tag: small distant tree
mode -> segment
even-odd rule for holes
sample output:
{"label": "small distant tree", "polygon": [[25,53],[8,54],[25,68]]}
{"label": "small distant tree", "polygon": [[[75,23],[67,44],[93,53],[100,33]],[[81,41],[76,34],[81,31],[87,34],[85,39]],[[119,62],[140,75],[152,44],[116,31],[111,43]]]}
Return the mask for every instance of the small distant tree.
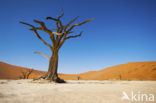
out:
{"label": "small distant tree", "polygon": [[78,76],[77,79],[80,80],[80,76]]}
{"label": "small distant tree", "polygon": [[121,74],[120,73],[119,75],[120,81],[122,78]]}
{"label": "small distant tree", "polygon": [[[39,78],[41,78],[56,82],[60,83],[64,83],[65,81],[59,78],[58,75],[57,70],[58,72],[58,57],[59,59],[58,53],[60,49],[65,42],[67,40],[73,38],[80,37],[82,33],[81,31],[80,34],[76,35],[69,35],[73,33],[74,33],[73,29],[78,26],[80,26],[94,19],[89,19],[80,23],[74,24],[72,25],[73,22],[78,19],[78,17],[74,18],[75,19],[68,21],[70,22],[66,24],[68,25],[63,25],[62,20],[61,22],[61,18],[64,16],[64,12],[62,8],[62,12],[61,15],[56,18],[50,17],[45,18],[48,20],[50,20],[54,21],[56,25],[56,29],[50,30],[52,29],[48,29],[44,22],[36,20],[33,21],[41,26],[40,27],[36,27],[33,25],[29,24],[25,22],[19,22],[26,25],[32,28],[29,29],[34,32],[37,37],[47,46],[48,46],[52,53],[49,60],[49,65],[48,72],[44,75]],[[39,34],[38,32],[39,30],[42,31],[46,32],[49,36],[51,41],[51,44],[48,43],[44,40],[43,39]]]}
{"label": "small distant tree", "polygon": [[29,69],[25,71],[21,71],[22,76],[20,76],[20,79],[28,79],[31,74],[34,70],[33,69]]}

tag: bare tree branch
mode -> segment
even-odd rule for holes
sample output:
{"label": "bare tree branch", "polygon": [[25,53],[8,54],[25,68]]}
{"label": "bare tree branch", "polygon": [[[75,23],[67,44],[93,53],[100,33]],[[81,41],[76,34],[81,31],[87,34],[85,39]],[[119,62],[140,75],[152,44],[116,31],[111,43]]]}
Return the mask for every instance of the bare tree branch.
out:
{"label": "bare tree branch", "polygon": [[69,22],[64,28],[65,32],[68,26],[69,27],[73,22],[77,20],[79,16],[76,17]]}
{"label": "bare tree branch", "polygon": [[[59,44],[59,48],[58,49],[61,48],[61,47],[64,44],[65,40],[70,39],[70,38],[75,38],[81,36],[82,33],[81,31],[79,35],[69,36],[67,38],[65,34],[63,36],[61,36],[59,40],[60,40],[59,42],[60,42]],[[62,38],[63,37],[63,40],[61,41]],[[71,32],[72,33],[72,32]],[[61,41],[61,42],[60,41]]]}
{"label": "bare tree branch", "polygon": [[56,21],[58,21],[58,19],[50,17],[46,17],[47,21],[49,19]]}
{"label": "bare tree branch", "polygon": [[56,40],[55,39],[52,31],[50,30],[46,27],[44,22],[36,20],[33,21],[40,24],[43,31],[47,32],[50,36],[52,40],[54,46]]}
{"label": "bare tree branch", "polygon": [[67,39],[79,37],[83,34],[82,33],[81,31],[79,35],[69,36],[65,38]]}
{"label": "bare tree branch", "polygon": [[[48,19],[56,21],[57,32],[60,32],[58,31],[63,30],[63,26],[61,20],[60,22],[59,16],[57,19],[50,17],[45,18],[48,20]],[[58,26],[58,24],[59,24],[59,25]]]}
{"label": "bare tree branch", "polygon": [[75,24],[70,27],[67,31],[67,33],[71,31],[75,26],[80,26],[94,19],[92,18],[90,19],[89,19],[81,23]]}
{"label": "bare tree branch", "polygon": [[38,33],[36,28],[32,25],[24,22],[19,22],[21,23],[29,26],[33,28],[29,30],[31,30],[34,31],[35,35],[46,45],[52,50],[52,46],[43,40],[39,34]]}
{"label": "bare tree branch", "polygon": [[60,16],[58,17],[59,19],[64,16],[64,12],[63,8],[61,8],[61,12],[62,12]]}
{"label": "bare tree branch", "polygon": [[34,31],[35,30],[42,30],[42,28],[33,26],[34,25],[29,24],[25,22],[19,22],[22,24],[32,27],[30,30]]}
{"label": "bare tree branch", "polygon": [[[66,35],[62,36],[60,40],[61,41],[59,44],[58,49],[61,48],[61,47],[64,43],[66,39]],[[61,42],[62,37],[63,37],[63,40]]]}
{"label": "bare tree branch", "polygon": [[63,35],[63,33],[53,32],[53,34],[61,36],[59,35]]}
{"label": "bare tree branch", "polygon": [[56,21],[57,21],[62,17],[64,16],[64,12],[62,8],[61,9],[62,12],[60,16],[59,15],[57,19],[52,17],[46,17],[47,21],[49,19]]}
{"label": "bare tree branch", "polygon": [[27,25],[33,28],[34,28],[36,27],[32,25],[25,22],[21,22],[19,23]]}
{"label": "bare tree branch", "polygon": [[[70,36],[66,37],[67,34],[72,33],[71,31],[75,26],[79,26],[84,24],[92,20],[94,19],[89,19],[81,23],[72,25],[68,30],[67,32],[65,31],[67,33],[62,36],[60,36],[59,40],[60,44],[59,42],[59,48],[62,46],[66,39],[75,38],[81,36],[82,32],[78,35],[72,36]],[[60,41],[62,38],[63,36],[63,39],[60,43]]]}
{"label": "bare tree branch", "polygon": [[34,20],[35,23],[39,23],[41,26],[42,30],[43,30],[49,34],[50,36],[52,33],[53,32],[46,27],[44,22],[36,20]]}
{"label": "bare tree branch", "polygon": [[[56,29],[57,33],[55,32],[52,33],[56,35],[56,40],[55,41],[57,46],[59,43],[59,42],[62,38],[63,33],[62,32],[64,28],[64,25],[63,27],[61,20],[60,22],[60,17],[59,17],[56,19],[51,17],[47,17],[47,19],[50,19],[56,21],[56,23],[57,31]],[[63,15],[64,15],[64,14],[63,13]],[[61,15],[61,17],[62,17],[62,16]]]}
{"label": "bare tree branch", "polygon": [[46,53],[35,51],[37,52],[33,52],[37,54],[42,54],[44,56],[49,60],[50,60],[50,57],[45,54]]}
{"label": "bare tree branch", "polygon": [[52,46],[43,40],[40,36],[36,30],[34,30],[35,33],[38,38],[46,45],[52,50]]}
{"label": "bare tree branch", "polygon": [[[64,16],[64,12],[62,8],[61,9],[62,12],[61,15],[57,17],[57,19],[52,17],[48,17],[46,18],[47,20],[50,19],[54,21],[56,21],[57,32],[60,32],[60,34],[63,30],[64,26],[63,26],[61,21],[60,18]],[[57,38],[58,38],[58,37],[57,36]]]}

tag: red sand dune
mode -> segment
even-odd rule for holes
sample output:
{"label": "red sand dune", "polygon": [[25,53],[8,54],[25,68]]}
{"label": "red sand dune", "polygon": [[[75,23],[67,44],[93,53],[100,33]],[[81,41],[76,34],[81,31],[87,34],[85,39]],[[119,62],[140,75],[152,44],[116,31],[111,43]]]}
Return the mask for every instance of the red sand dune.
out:
{"label": "red sand dune", "polygon": [[91,73],[87,75],[82,76],[83,79],[100,80],[120,80],[120,78],[123,80],[156,80],[156,62],[131,62],[129,63],[118,65],[111,67],[98,71],[94,72],[96,73]]}
{"label": "red sand dune", "polygon": [[[22,72],[26,72],[30,69],[29,68],[21,67],[12,65],[2,62],[0,62],[0,79],[18,79],[22,76]],[[44,74],[46,72],[35,70],[34,70],[30,76],[30,78],[35,78],[39,76],[40,75]]]}
{"label": "red sand dune", "polygon": [[[128,63],[114,66],[98,71],[91,71],[79,74],[59,74],[59,77],[66,80],[77,80],[79,75],[81,80],[121,80],[119,79],[124,80],[156,80],[156,62],[132,62]],[[21,72],[23,71],[27,71],[29,69],[27,68],[12,65],[2,62],[0,62],[0,79],[19,79],[22,74]],[[36,78],[42,75],[47,72],[45,72],[36,70],[34,70],[30,76],[30,78]]]}

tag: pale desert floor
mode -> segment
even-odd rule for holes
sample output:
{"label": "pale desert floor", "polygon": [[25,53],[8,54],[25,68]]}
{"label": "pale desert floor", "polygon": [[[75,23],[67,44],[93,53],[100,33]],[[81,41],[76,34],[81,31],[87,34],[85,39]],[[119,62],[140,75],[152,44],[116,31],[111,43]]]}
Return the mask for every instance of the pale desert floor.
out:
{"label": "pale desert floor", "polygon": [[[130,95],[131,97],[131,92],[134,92],[136,95],[139,91],[140,94],[146,93],[147,94],[152,94],[156,97],[156,81],[72,81],[74,80],[69,81],[68,80],[66,84],[60,84],[42,83],[44,84],[36,83],[30,83],[31,80],[0,80],[0,103],[136,103],[128,100],[123,100],[121,99],[123,95],[122,93],[123,91],[127,93],[129,97]],[[138,103],[156,103],[156,99],[154,102],[148,102],[150,101],[144,102],[135,102]]]}

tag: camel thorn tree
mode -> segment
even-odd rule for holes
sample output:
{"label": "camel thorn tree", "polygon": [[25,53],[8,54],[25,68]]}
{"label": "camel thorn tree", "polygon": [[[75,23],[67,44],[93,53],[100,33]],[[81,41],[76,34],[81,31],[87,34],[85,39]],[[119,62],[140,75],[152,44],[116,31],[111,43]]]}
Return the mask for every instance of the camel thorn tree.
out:
{"label": "camel thorn tree", "polygon": [[25,71],[21,71],[22,77],[21,75],[20,79],[28,79],[30,75],[31,75],[34,70],[35,69],[29,69]]}
{"label": "camel thorn tree", "polygon": [[[65,81],[59,78],[58,75],[57,70],[58,72],[58,53],[60,49],[66,40],[73,38],[80,37],[82,33],[81,31],[80,34],[76,35],[72,35],[70,34],[74,33],[73,29],[78,26],[80,26],[94,19],[89,19],[84,21],[80,23],[74,24],[71,23],[75,22],[78,18],[79,17],[73,18],[75,19],[70,20],[68,24],[64,25],[63,24],[61,20],[61,19],[64,15],[64,12],[63,9],[61,15],[56,18],[50,17],[45,18],[48,20],[51,20],[55,22],[56,24],[56,29],[51,30],[47,28],[47,27],[44,22],[36,20],[33,21],[41,26],[39,27],[35,27],[35,26],[25,22],[20,22],[20,23],[28,26],[32,28],[29,29],[34,32],[37,37],[47,46],[48,46],[52,53],[49,60],[49,66],[48,71],[45,75],[40,77],[41,78],[45,79],[59,83],[64,83]],[[40,36],[38,32],[40,30],[45,32],[49,35],[51,42],[52,40],[51,44],[48,43]]]}

